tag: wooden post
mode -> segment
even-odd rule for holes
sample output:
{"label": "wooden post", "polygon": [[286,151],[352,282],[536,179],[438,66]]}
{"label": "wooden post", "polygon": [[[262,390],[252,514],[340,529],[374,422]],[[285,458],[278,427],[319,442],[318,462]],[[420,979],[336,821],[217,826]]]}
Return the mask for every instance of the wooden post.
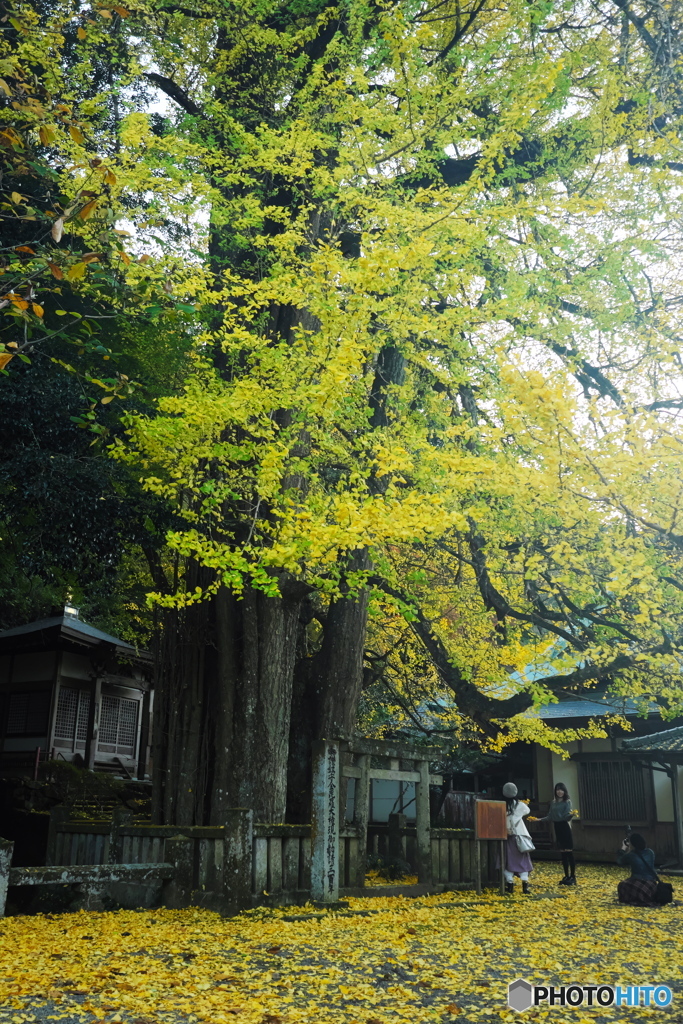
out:
{"label": "wooden post", "polygon": [[421,779],[416,784],[416,821],[417,843],[417,860],[418,882],[431,886],[432,882],[430,799],[429,787],[430,783],[429,761],[418,761],[417,768]]}
{"label": "wooden post", "polygon": [[388,852],[390,858],[404,859],[404,854],[402,846],[402,834],[407,825],[407,817],[405,814],[395,813],[389,815],[388,824]]}
{"label": "wooden post", "polygon": [[148,751],[151,726],[151,687],[144,691],[141,712],[140,733],[138,757],[137,775],[138,779],[144,779],[148,773]]}
{"label": "wooden post", "polygon": [[133,814],[131,811],[124,808],[115,808],[112,814],[112,820],[110,829],[108,855],[105,862],[113,864],[122,862],[122,838],[120,832],[121,828],[132,822]]}
{"label": "wooden post", "polygon": [[678,863],[679,867],[683,867],[683,816],[678,778],[678,764],[673,761],[670,765],[670,776],[672,788],[672,797],[674,820],[675,841],[676,843]]}
{"label": "wooden post", "polygon": [[93,680],[87,726],[87,734],[84,758],[86,768],[94,770],[95,761],[97,750],[99,732],[102,683],[102,678],[98,676]]}
{"label": "wooden post", "polygon": [[481,840],[475,838],[475,883],[477,895],[480,896],[482,891],[482,880],[481,875],[482,875],[481,852]]}
{"label": "wooden post", "polygon": [[52,808],[50,812],[50,819],[48,829],[48,833],[46,855],[46,865],[53,865],[57,863],[56,857],[58,845],[59,826],[69,819],[69,813],[66,807],[59,805]]}
{"label": "wooden post", "polygon": [[0,918],[5,916],[6,902],[9,883],[9,875],[11,862],[13,853],[14,842],[0,838]]}
{"label": "wooden post", "polygon": [[164,905],[172,909],[179,909],[189,906],[192,900],[194,872],[194,839],[182,835],[176,835],[166,840],[165,849],[165,861],[173,865],[174,871],[172,879],[163,886],[163,899]]}
{"label": "wooden post", "polygon": [[355,881],[356,886],[361,887],[365,886],[365,879],[367,868],[368,846],[368,832],[370,792],[370,781],[369,777],[370,761],[370,755],[362,754],[357,757],[357,763],[361,773],[356,782],[354,812],[354,823],[358,832],[359,843],[357,873]]}
{"label": "wooden post", "polygon": [[312,774],[311,869],[311,895],[313,900],[325,903],[337,902],[339,896],[339,842],[340,838],[339,815],[339,744],[334,741],[323,740],[313,744]]}
{"label": "wooden post", "polygon": [[59,701],[59,695],[61,687],[61,672],[63,656],[63,652],[59,651],[56,658],[52,689],[50,710],[48,723],[47,748],[51,753],[54,757],[55,736],[57,712]]}
{"label": "wooden post", "polygon": [[253,811],[245,808],[237,808],[226,811],[223,868],[223,894],[230,912],[236,912],[252,905],[253,815]]}
{"label": "wooden post", "polygon": [[506,852],[506,840],[500,840],[499,852],[500,864],[500,895],[505,895],[505,874]]}

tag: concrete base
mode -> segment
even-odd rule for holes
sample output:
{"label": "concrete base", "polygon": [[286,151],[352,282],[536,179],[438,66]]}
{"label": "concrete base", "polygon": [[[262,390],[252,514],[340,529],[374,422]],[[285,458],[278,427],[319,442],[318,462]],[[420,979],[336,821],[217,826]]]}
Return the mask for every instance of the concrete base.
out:
{"label": "concrete base", "polygon": [[[589,852],[574,849],[574,856],[577,863],[604,863],[602,864],[614,863],[616,858],[616,850],[613,858],[606,854]],[[555,850],[534,850],[531,855],[533,861],[548,861],[561,863],[561,855],[559,851]]]}
{"label": "concrete base", "polygon": [[150,885],[143,885],[127,882],[112,882],[106,888],[106,894],[113,904],[124,909],[149,909],[160,906],[162,897],[162,882]]}
{"label": "concrete base", "polygon": [[344,897],[376,897],[399,896],[417,897],[440,891],[440,888],[424,884],[402,885],[354,887],[341,889],[340,894]]}

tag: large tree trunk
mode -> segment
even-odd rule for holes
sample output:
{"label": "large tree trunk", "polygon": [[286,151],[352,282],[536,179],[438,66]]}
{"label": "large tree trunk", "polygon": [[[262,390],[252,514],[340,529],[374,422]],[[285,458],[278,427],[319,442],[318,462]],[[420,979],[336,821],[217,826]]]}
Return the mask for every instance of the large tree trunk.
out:
{"label": "large tree trunk", "polygon": [[270,598],[257,591],[248,591],[240,602],[241,631],[236,637],[240,667],[235,698],[235,719],[232,776],[232,789],[237,805],[254,808],[257,818],[270,822],[284,822],[286,806],[288,747],[299,610],[304,594],[302,588],[284,586],[282,598]]}
{"label": "large tree trunk", "polygon": [[[153,758],[153,817],[158,823],[194,824],[202,820],[203,785],[205,781],[201,755],[203,745],[205,720],[205,653],[210,640],[208,604],[202,603],[184,608],[170,610],[162,616],[156,662]],[[192,564],[187,571],[191,586],[201,585],[207,572]]]}
{"label": "large tree trunk", "polygon": [[279,599],[250,589],[240,600],[222,587],[214,597],[189,608],[168,612],[164,623],[156,685],[155,706],[154,820],[170,824],[220,824],[228,807],[251,807],[258,821],[283,822],[286,808],[288,745],[299,612],[306,590],[302,585],[282,577]]}
{"label": "large tree trunk", "polygon": [[[288,820],[300,822],[310,821],[310,755],[312,742],[319,739],[350,738],[354,732],[363,677],[363,658],[367,625],[368,593],[363,591],[353,597],[342,596],[332,601],[325,617],[322,643],[314,657],[301,657],[296,667],[289,751]],[[354,552],[348,563],[348,571],[358,571],[370,567],[366,550]]]}

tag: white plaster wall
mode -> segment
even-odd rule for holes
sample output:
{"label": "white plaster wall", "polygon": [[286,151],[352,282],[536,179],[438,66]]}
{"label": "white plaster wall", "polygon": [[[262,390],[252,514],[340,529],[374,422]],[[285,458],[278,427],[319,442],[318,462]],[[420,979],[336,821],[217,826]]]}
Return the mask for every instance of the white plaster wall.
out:
{"label": "white plaster wall", "polygon": [[537,797],[540,802],[548,802],[552,799],[553,773],[552,754],[548,749],[536,745],[535,754],[535,760],[537,787]]}
{"label": "white plaster wall", "polygon": [[[576,762],[561,757],[560,755],[553,752],[552,755],[553,795],[554,795],[554,786],[559,782],[564,783],[569,791],[571,801],[574,807],[578,806],[578,774]],[[565,745],[568,754],[574,754],[577,750],[576,742]]]}
{"label": "white plaster wall", "polygon": [[653,784],[655,799],[657,820],[661,822],[671,822],[674,820],[671,781],[664,772],[652,771],[653,779]]}
{"label": "white plaster wall", "polygon": [[[589,738],[581,741],[581,748],[583,753],[592,753],[611,752],[613,748],[610,738]],[[574,748],[578,749],[578,745],[574,744]]]}

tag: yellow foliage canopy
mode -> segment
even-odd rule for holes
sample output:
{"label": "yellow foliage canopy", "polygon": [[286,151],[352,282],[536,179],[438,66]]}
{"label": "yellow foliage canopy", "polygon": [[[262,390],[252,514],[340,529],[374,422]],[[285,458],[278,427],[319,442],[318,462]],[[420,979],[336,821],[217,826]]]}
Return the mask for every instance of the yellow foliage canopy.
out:
{"label": "yellow foliage canopy", "polygon": [[[314,594],[321,617],[330,600],[372,590],[368,649],[371,675],[400,715],[420,714],[419,695],[450,692],[456,718],[513,720],[508,734],[529,737],[530,724],[514,717],[559,690],[602,682],[659,698],[666,714],[681,713],[680,660],[683,601],[680,387],[681,233],[679,52],[662,41],[681,38],[675,9],[660,4],[644,21],[612,2],[590,15],[573,0],[557,4],[374,5],[242,3],[232,8],[205,0],[195,14],[154,0],[143,0],[115,23],[127,45],[118,89],[143,80],[167,99],[163,131],[131,98],[118,126],[115,169],[106,184],[146,247],[161,221],[169,229],[160,255],[124,266],[130,282],[169,275],[164,287],[204,310],[193,345],[193,369],[181,389],[160,400],[151,415],[133,415],[115,455],[134,466],[144,487],[174,509],[167,544],[181,567],[179,583],[152,595],[162,605],[185,608],[222,588],[280,595],[282,579],[297,580]],[[79,82],[85,82],[111,32],[106,17],[71,35]],[[104,97],[81,99],[79,120],[53,128],[62,150],[79,156]],[[31,46],[48,55],[64,46],[65,8],[57,4]],[[182,567],[194,562],[209,570],[204,586],[183,586]],[[78,230],[86,233],[100,215],[99,197],[80,207]],[[358,551],[368,556],[363,569],[351,565]],[[78,196],[85,169],[71,176]]]}

